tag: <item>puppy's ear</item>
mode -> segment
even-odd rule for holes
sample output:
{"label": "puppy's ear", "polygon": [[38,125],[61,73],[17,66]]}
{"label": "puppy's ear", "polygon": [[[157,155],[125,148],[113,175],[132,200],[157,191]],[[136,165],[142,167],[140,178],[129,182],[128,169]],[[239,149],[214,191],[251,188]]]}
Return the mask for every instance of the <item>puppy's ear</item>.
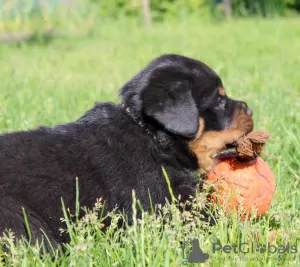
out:
{"label": "puppy's ear", "polygon": [[147,88],[143,93],[142,100],[143,98],[143,109],[145,114],[153,119],[163,126],[169,132],[185,137],[192,137],[196,135],[199,127],[199,116],[198,111],[189,87],[188,81],[166,81],[160,83],[155,86],[150,86],[153,88]]}

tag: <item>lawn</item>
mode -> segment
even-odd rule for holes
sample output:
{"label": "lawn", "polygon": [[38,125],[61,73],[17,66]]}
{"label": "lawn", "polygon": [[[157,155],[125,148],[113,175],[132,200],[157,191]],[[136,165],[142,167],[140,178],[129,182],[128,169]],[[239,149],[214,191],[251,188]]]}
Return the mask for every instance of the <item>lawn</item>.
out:
{"label": "lawn", "polygon": [[[0,46],[0,129],[1,133],[18,130],[24,130],[44,125],[53,125],[74,120],[80,116],[96,102],[108,101],[119,102],[118,89],[154,57],[164,53],[176,53],[202,60],[218,72],[222,78],[228,94],[233,98],[245,100],[254,111],[255,129],[265,129],[271,133],[272,138],[262,156],[270,165],[276,177],[277,189],[271,206],[267,214],[259,220],[242,222],[233,214],[227,216],[221,215],[216,225],[211,227],[204,224],[197,218],[183,225],[182,221],[187,220],[188,214],[180,214],[172,204],[165,208],[165,216],[172,211],[173,216],[161,231],[162,218],[155,219],[152,214],[144,214],[143,221],[136,221],[132,227],[116,230],[114,223],[105,235],[99,229],[100,223],[92,213],[74,226],[72,241],[63,255],[39,255],[39,245],[27,246],[25,242],[11,243],[11,233],[0,241],[11,249],[0,249],[0,258],[9,265],[24,266],[188,266],[187,259],[191,246],[191,240],[195,238],[199,239],[200,246],[210,257],[204,266],[300,266],[300,158],[299,154],[300,148],[300,81],[299,77],[300,55],[300,19],[253,20],[233,21],[218,23],[201,22],[191,18],[188,22],[156,24],[149,33],[133,22],[125,21],[99,24],[90,37],[71,37],[61,38],[47,44],[34,43],[29,45],[13,46]],[[212,244],[217,241],[225,245],[239,244],[243,242],[277,246],[276,253],[238,253],[212,252]],[[290,249],[295,245],[297,249],[296,253]],[[280,245],[286,247],[279,252]]]}

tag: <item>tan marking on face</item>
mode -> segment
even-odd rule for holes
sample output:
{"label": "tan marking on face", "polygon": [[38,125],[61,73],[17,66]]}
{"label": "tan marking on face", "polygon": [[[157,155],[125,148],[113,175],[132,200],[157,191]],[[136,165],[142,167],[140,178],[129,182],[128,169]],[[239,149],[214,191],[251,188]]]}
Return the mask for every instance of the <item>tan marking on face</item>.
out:
{"label": "tan marking on face", "polygon": [[231,125],[227,128],[221,131],[204,131],[204,119],[200,117],[200,124],[198,132],[194,139],[188,143],[190,149],[196,156],[198,160],[199,168],[203,170],[207,173],[213,169],[219,160],[211,158],[212,155],[220,153],[225,148],[227,144],[231,144],[237,141],[241,137],[245,135],[253,129],[253,121],[251,117],[243,113],[239,113],[241,114],[236,114],[236,118]]}
{"label": "tan marking on face", "polygon": [[233,119],[231,123],[227,128],[230,129],[237,129],[241,130],[246,134],[247,134],[253,130],[254,126],[253,118],[245,113],[245,112],[237,110],[233,116]]}
{"label": "tan marking on face", "polygon": [[225,96],[226,95],[225,90],[223,87],[218,87],[219,94],[223,96]]}
{"label": "tan marking on face", "polygon": [[213,154],[217,154],[224,150],[226,144],[230,144],[236,141],[245,134],[243,131],[236,129],[226,129],[222,131],[207,131],[203,132],[199,138],[194,140],[189,143],[189,147],[192,152],[197,156],[199,168],[207,172],[211,171],[217,163],[217,159],[210,158]]}
{"label": "tan marking on face", "polygon": [[199,123],[199,128],[196,136],[194,140],[195,140],[199,139],[202,134],[203,133],[205,124],[204,123],[204,119],[201,117],[200,116]]}
{"label": "tan marking on face", "polygon": [[204,120],[201,116],[199,119],[199,127],[198,131],[196,135],[192,140],[188,142],[188,144],[190,148],[194,146],[193,145],[197,143],[197,140],[199,140],[204,131],[204,127],[205,125]]}

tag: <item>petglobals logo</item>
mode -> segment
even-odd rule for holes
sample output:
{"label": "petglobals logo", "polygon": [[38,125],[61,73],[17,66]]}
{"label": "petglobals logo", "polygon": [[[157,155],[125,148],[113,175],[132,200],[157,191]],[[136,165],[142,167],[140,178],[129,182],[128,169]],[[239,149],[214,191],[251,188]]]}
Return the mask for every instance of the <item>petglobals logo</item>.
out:
{"label": "petglobals logo", "polygon": [[265,253],[272,254],[276,254],[280,255],[287,254],[292,253],[290,254],[295,254],[298,252],[297,249],[297,245],[288,243],[285,245],[275,245],[268,242],[268,244],[264,244],[251,242],[252,243],[244,242],[237,244],[225,244],[225,245],[218,242],[214,242],[216,243],[212,243],[212,253],[215,254],[221,253],[225,254],[229,254],[233,253],[238,254],[242,253],[243,254]]}
{"label": "petglobals logo", "polygon": [[223,244],[219,242],[212,242],[211,250],[207,250],[206,254],[199,245],[199,240],[195,238],[192,242],[192,249],[189,254],[187,260],[190,263],[202,263],[206,262],[210,258],[215,258],[232,259],[236,261],[259,261],[264,260],[266,253],[268,256],[274,256],[278,260],[282,260],[282,255],[293,254],[298,253],[297,244],[292,244],[288,243],[284,245],[276,244],[272,244],[269,242],[265,244],[250,242],[242,242],[234,244]]}

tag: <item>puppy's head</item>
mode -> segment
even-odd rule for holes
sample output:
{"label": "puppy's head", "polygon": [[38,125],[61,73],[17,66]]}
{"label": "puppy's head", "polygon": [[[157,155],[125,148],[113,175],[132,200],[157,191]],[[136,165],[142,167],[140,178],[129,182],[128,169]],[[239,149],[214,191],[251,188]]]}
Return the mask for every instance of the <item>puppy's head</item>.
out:
{"label": "puppy's head", "polygon": [[[121,94],[123,98],[123,105],[132,109],[136,117],[142,118],[148,118],[164,128],[168,133],[192,140],[200,131],[221,131],[230,127],[236,127],[237,123],[237,119],[241,113],[245,114],[251,118],[252,111],[245,102],[233,100],[226,95],[221,79],[214,71],[202,62],[182,56],[176,55],[163,55],[152,62],[121,89]],[[245,132],[253,130],[249,128]]]}

